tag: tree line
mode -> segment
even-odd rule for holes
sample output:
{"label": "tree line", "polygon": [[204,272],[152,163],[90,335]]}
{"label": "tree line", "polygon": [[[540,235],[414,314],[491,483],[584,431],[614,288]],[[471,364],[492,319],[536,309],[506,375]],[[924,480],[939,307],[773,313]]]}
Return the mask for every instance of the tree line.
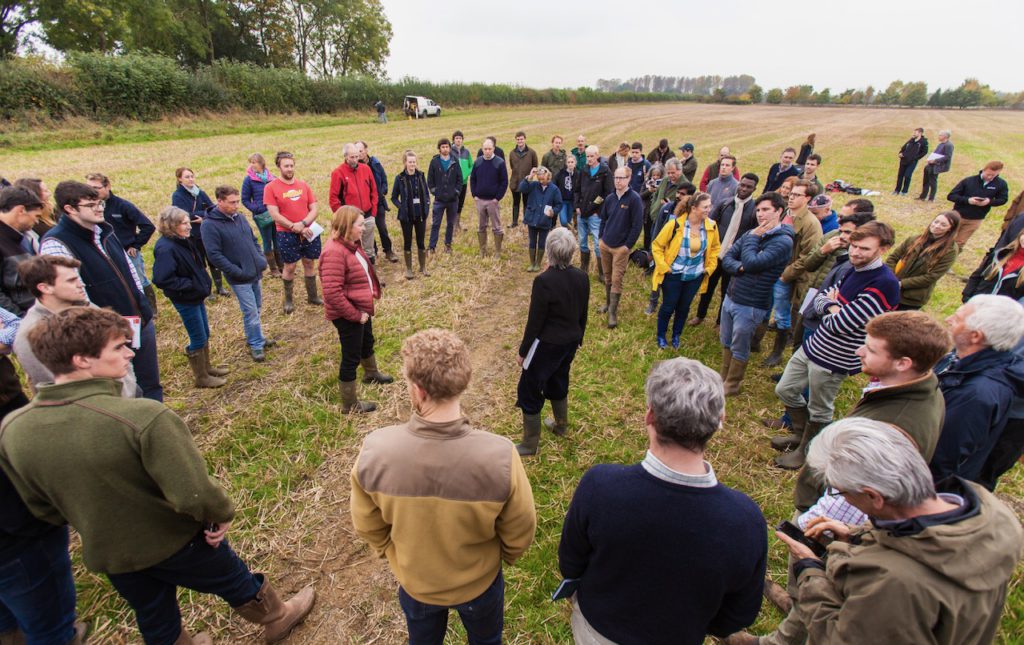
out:
{"label": "tree line", "polygon": [[225,60],[275,68],[296,69],[310,76],[322,78],[356,75],[383,78],[392,29],[379,0],[105,0],[101,3],[94,0],[0,0],[0,58],[51,48],[65,54],[84,52],[106,54],[152,53],[167,56],[190,68]]}

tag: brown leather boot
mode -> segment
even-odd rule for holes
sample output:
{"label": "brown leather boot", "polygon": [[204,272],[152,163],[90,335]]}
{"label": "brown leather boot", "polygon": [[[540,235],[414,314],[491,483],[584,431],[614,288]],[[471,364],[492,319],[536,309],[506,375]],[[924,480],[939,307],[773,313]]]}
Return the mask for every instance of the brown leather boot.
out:
{"label": "brown leather boot", "polygon": [[264,639],[266,643],[275,643],[287,637],[291,630],[305,618],[312,608],[315,601],[315,592],[312,585],[306,587],[283,603],[276,592],[265,578],[264,583],[254,600],[234,609],[238,614],[247,621],[264,626]]}
{"label": "brown leather boot", "polygon": [[223,378],[212,376],[207,373],[202,350],[187,353],[189,365],[193,373],[195,387],[200,388],[218,388],[226,385],[227,381]]}
{"label": "brown leather boot", "polygon": [[375,355],[373,355],[360,361],[364,371],[363,383],[389,384],[394,382],[394,378],[379,371],[377,364]]}
{"label": "brown leather boot", "polygon": [[795,408],[787,406],[785,409],[790,419],[791,423],[788,434],[773,437],[770,442],[773,449],[780,451],[786,451],[791,450],[800,444],[802,438],[803,432],[808,420],[808,411],[806,407]]}

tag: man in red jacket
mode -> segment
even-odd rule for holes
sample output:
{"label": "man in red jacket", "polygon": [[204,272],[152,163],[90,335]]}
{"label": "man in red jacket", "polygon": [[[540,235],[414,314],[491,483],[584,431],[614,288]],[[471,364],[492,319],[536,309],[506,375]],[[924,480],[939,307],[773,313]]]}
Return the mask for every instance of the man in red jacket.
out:
{"label": "man in red jacket", "polygon": [[372,172],[368,165],[359,163],[359,149],[355,143],[346,143],[343,148],[345,161],[334,170],[331,175],[329,202],[333,214],[342,205],[354,206],[363,212],[365,220],[361,240],[364,251],[375,264],[374,232],[378,201],[377,185]]}

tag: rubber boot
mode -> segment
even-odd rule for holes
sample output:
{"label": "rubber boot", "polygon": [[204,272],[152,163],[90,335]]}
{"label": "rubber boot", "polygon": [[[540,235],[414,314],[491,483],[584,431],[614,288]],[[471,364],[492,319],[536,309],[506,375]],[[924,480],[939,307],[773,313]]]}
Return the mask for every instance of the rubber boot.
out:
{"label": "rubber boot", "polygon": [[[598,276],[598,281],[603,284],[606,284],[606,277],[604,272],[603,265],[600,260],[600,258],[596,258],[597,260]],[[610,275],[607,279],[610,280]]]}
{"label": "rubber boot", "polygon": [[218,296],[228,297],[232,296],[230,292],[226,290],[223,284],[222,272],[218,269],[211,267],[211,273],[216,290]]}
{"label": "rubber boot", "polygon": [[728,377],[729,373],[729,368],[732,361],[732,353],[730,348],[722,347],[722,366],[720,370],[720,376],[724,384]]}
{"label": "rubber boot", "polygon": [[762,341],[767,331],[768,327],[767,323],[761,323],[756,327],[751,340],[750,351],[758,353],[762,352]]}
{"label": "rubber boot", "polygon": [[355,380],[352,381],[339,381],[339,389],[342,401],[343,412],[367,413],[376,410],[376,404],[368,401],[360,401],[357,396],[357,384]]}
{"label": "rubber boot", "polygon": [[307,303],[314,305],[323,305],[323,301],[318,294],[317,280],[316,276],[305,276],[304,280],[307,296]]}
{"label": "rubber boot", "polygon": [[275,249],[273,253],[275,260],[275,262],[279,272],[283,272],[284,268],[284,264],[281,259],[279,251]]}
{"label": "rubber boot", "polygon": [[808,420],[804,428],[801,440],[799,444],[793,451],[782,454],[775,458],[775,465],[781,468],[789,470],[797,470],[803,467],[806,457],[806,450],[809,443],[820,431],[827,424]]}
{"label": "rubber boot", "polygon": [[222,377],[228,375],[231,369],[219,367],[212,365],[209,352],[209,344],[203,347],[201,351],[203,355],[206,374],[216,377]]}
{"label": "rubber boot", "polygon": [[[617,310],[619,305],[621,294],[611,293],[609,302],[607,328],[612,329],[616,328],[618,323],[617,318]],[[678,347],[678,341],[674,342]]]}
{"label": "rubber boot", "polygon": [[155,291],[153,285],[149,284],[143,288],[143,292],[149,303],[154,316],[157,314],[157,299]]}
{"label": "rubber boot", "polygon": [[551,400],[552,417],[547,418],[544,423],[547,428],[555,435],[561,437],[565,435],[568,429],[568,410],[567,399]]}
{"label": "rubber boot", "polygon": [[738,395],[741,390],[741,386],[748,363],[733,357],[729,366],[729,371],[724,386],[724,394],[728,397]]}
{"label": "rubber boot", "polygon": [[591,257],[591,253],[588,251],[581,251],[580,256],[580,269],[585,273],[589,273],[589,268]]}
{"label": "rubber boot", "polygon": [[494,234],[494,238],[495,256],[500,257],[504,233],[500,232]]}
{"label": "rubber boot", "polygon": [[606,300],[604,304],[599,308],[599,312],[603,314],[608,312],[609,308],[611,296],[611,288],[610,284],[606,284],[605,287]]}
{"label": "rubber boot", "polygon": [[415,278],[412,266],[412,251],[404,252],[405,272],[404,276],[406,280],[411,280]]}
{"label": "rubber boot", "polygon": [[177,639],[173,645],[213,645],[213,640],[207,633],[200,633],[193,636],[182,626]]}
{"label": "rubber boot", "polygon": [[316,598],[314,589],[311,585],[304,588],[294,595],[287,601],[282,602],[276,592],[265,578],[263,584],[255,599],[236,608],[236,612],[247,621],[264,626],[264,639],[266,643],[275,643],[287,637],[291,630],[301,622],[311,610]]}
{"label": "rubber boot", "polygon": [[658,291],[651,291],[648,304],[644,312],[647,315],[651,315],[656,312],[658,307],[659,295]]}
{"label": "rubber boot", "polygon": [[537,248],[530,248],[529,250],[530,264],[526,272],[536,272],[538,269],[536,264],[537,262]]}
{"label": "rubber boot", "polygon": [[265,252],[264,255],[267,262],[271,277],[278,278],[281,276],[280,271],[276,262],[276,258],[274,252]]}
{"label": "rubber boot", "polygon": [[782,355],[788,345],[791,333],[790,329],[777,329],[776,332],[774,345],[771,353],[762,361],[762,366],[767,367],[771,367],[779,365],[782,361]]}
{"label": "rubber boot", "polygon": [[385,252],[385,256],[388,261],[392,263],[398,263],[399,259],[392,249]]}
{"label": "rubber boot", "polygon": [[283,310],[285,314],[292,314],[294,311],[293,294],[294,280],[283,279]]}
{"label": "rubber boot", "polygon": [[789,434],[773,437],[770,442],[773,449],[780,451],[786,451],[791,450],[800,444],[804,429],[808,421],[808,411],[806,407],[795,408],[787,406],[785,409],[791,421],[791,425],[789,429]]}
{"label": "rubber boot", "polygon": [[417,252],[418,257],[419,271],[421,275],[425,277],[431,276],[427,269],[427,252],[423,249],[419,249]]}
{"label": "rubber boot", "polygon": [[483,231],[478,231],[478,240],[480,251],[481,257],[487,257],[487,231],[485,230]]}
{"label": "rubber boot", "polygon": [[227,381],[222,378],[209,375],[206,371],[205,362],[202,350],[187,353],[189,365],[192,370],[194,377],[194,383],[196,388],[218,388],[226,385]]}
{"label": "rubber boot", "polygon": [[377,364],[375,355],[361,360],[360,363],[364,371],[363,383],[389,384],[394,382],[394,378],[379,371]]}
{"label": "rubber boot", "polygon": [[522,441],[516,445],[516,449],[519,455],[524,456],[535,455],[537,452],[541,431],[541,417],[540,413],[534,414],[526,414],[524,411],[522,420],[524,433]]}

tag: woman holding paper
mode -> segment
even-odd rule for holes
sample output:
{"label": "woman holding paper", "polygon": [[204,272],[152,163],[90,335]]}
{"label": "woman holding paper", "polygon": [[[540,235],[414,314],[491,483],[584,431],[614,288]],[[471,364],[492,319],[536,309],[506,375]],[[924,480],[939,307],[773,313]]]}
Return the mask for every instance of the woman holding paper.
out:
{"label": "woman holding paper", "polygon": [[563,436],[568,428],[568,400],[570,367],[577,350],[582,344],[587,322],[590,286],[587,274],[571,264],[578,246],[575,237],[566,227],[552,230],[547,238],[545,253],[548,267],[534,278],[528,317],[517,360],[522,369],[517,390],[516,406],[522,409],[524,434],[523,440],[516,448],[520,455],[536,455],[541,432],[541,413],[545,400],[550,400],[553,416],[544,423],[556,436]]}
{"label": "woman holding paper", "polygon": [[375,301],[381,296],[381,286],[374,269],[362,247],[361,240],[364,229],[364,215],[357,207],[345,205],[335,211],[331,225],[330,238],[321,254],[319,270],[324,294],[325,316],[337,328],[341,349],[341,361],[339,369],[339,386],[344,411],[364,413],[376,410],[376,403],[358,400],[356,390],[357,367],[362,364],[364,372],[363,383],[391,384],[394,379],[378,370],[374,353],[374,338],[372,328],[372,317],[375,311]]}
{"label": "woman holding paper", "polygon": [[900,283],[901,292],[898,310],[916,310],[922,308],[929,300],[937,282],[951,267],[959,254],[960,248],[955,241],[960,226],[961,218],[955,211],[946,211],[936,216],[920,236],[909,237],[888,256],[886,263],[894,272]]}

